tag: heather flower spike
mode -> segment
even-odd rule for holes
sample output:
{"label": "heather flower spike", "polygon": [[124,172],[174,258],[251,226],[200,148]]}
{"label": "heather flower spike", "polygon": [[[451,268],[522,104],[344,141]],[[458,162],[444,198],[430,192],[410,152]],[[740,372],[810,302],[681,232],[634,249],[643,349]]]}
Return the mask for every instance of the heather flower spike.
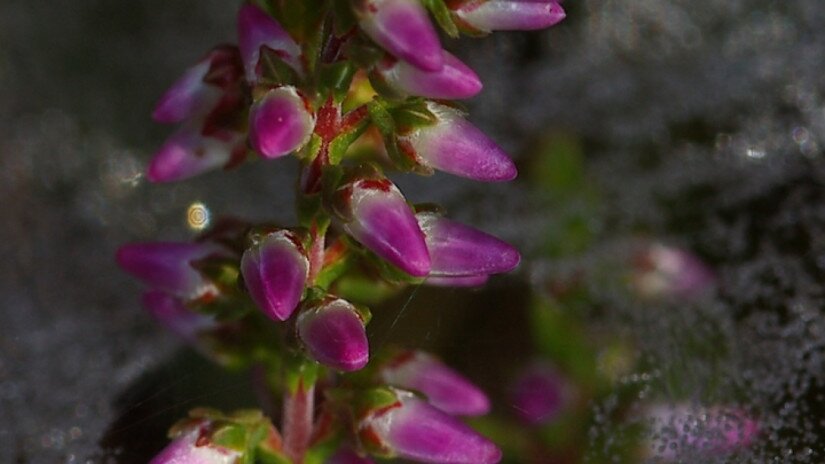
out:
{"label": "heather flower spike", "polygon": [[437,120],[434,124],[415,128],[410,132],[399,137],[400,142],[408,144],[421,163],[427,166],[462,177],[487,182],[497,182],[513,180],[517,175],[517,170],[511,159],[500,147],[477,128],[468,122],[458,110],[435,102],[427,102],[427,109],[436,116]]}
{"label": "heather flower spike", "polygon": [[215,244],[207,243],[154,242],[156,243],[135,243],[122,246],[118,249],[116,259],[120,267],[155,289],[163,291],[175,296],[186,299],[194,299],[209,295],[215,294],[217,290],[212,283],[202,276],[200,272],[192,266],[193,262],[207,258],[213,255],[220,255],[224,254],[223,250]]}
{"label": "heather flower spike", "polygon": [[[435,213],[429,212],[419,212],[416,217],[425,237],[431,260],[431,276],[440,277],[470,277],[509,272],[520,263],[520,254],[512,246],[493,236],[457,222],[446,219]],[[468,282],[474,283],[475,279]]]}
{"label": "heather flower spike", "polygon": [[202,134],[200,129],[192,125],[186,125],[169,137],[154,156],[150,163],[147,174],[149,181],[158,183],[178,181],[193,177],[199,174],[228,165],[233,160],[244,156],[246,152],[243,135],[233,131],[224,131],[207,136]]}
{"label": "heather flower spike", "polygon": [[476,73],[450,53],[444,51],[444,65],[440,70],[434,71],[423,70],[402,60],[388,59],[379,64],[376,69],[377,76],[387,86],[399,95],[406,96],[418,96],[437,99],[463,99],[473,97],[482,90],[482,83]]}
{"label": "heather flower spike", "polygon": [[416,390],[425,394],[429,403],[448,414],[473,416],[486,414],[490,408],[489,400],[483,392],[464,377],[432,356],[422,352],[405,351],[395,356],[382,367],[379,372],[380,379],[387,384],[409,390]]}
{"label": "heather flower spike", "polygon": [[463,464],[490,464],[499,462],[502,453],[494,444],[457,419],[420,399],[410,392],[392,389],[397,401],[393,404],[375,409],[364,415],[357,427],[357,432],[363,446],[378,454],[423,462]]}
{"label": "heather flower spike", "polygon": [[313,304],[302,310],[297,319],[297,332],[300,339],[313,359],[325,365],[341,371],[354,371],[363,368],[369,359],[369,348],[366,334],[364,317],[355,306],[345,300],[338,298],[329,298]]}
{"label": "heather flower spike", "polygon": [[[296,186],[298,227],[221,220],[192,243],[157,242],[124,245],[117,253],[118,265],[151,287],[143,295],[144,308],[165,326],[221,364],[254,368],[258,396],[283,419],[277,428],[259,411],[238,411],[228,414],[200,408],[173,428],[173,441],[150,464],[236,464],[242,462],[326,462],[330,464],[371,464],[373,457],[436,463],[486,464],[500,461],[500,449],[454,416],[486,414],[491,406],[483,391],[433,356],[415,351],[378,356],[385,361],[359,375],[338,378],[338,374],[366,368],[371,354],[366,329],[370,312],[340,297],[376,302],[411,282],[466,287],[483,285],[491,275],[516,268],[521,257],[513,247],[490,235],[426,211],[417,213],[383,171],[391,169],[429,173],[438,170],[479,181],[496,182],[516,178],[516,168],[506,153],[445,100],[471,98],[483,89],[478,74],[442,48],[430,12],[449,36],[505,28],[532,28],[549,23],[548,12],[562,10],[553,2],[424,0],[245,1],[237,14],[238,45],[220,45],[182,75],[162,97],[152,116],[159,122],[181,124],[151,159],[146,177],[153,182],[172,182],[239,163],[252,149],[268,160],[296,152],[301,171]],[[275,324],[249,309],[253,303]]]}
{"label": "heather flower spike", "polygon": [[158,290],[150,290],[143,294],[142,302],[144,307],[159,323],[190,344],[196,344],[198,332],[215,328],[217,324],[213,318],[195,312],[186,307],[180,299]]}
{"label": "heather flower spike", "polygon": [[351,236],[373,252],[412,276],[421,277],[426,276],[430,271],[430,258],[423,234],[410,207],[396,186],[386,179],[360,179],[346,185],[338,191],[347,209],[345,216],[351,219],[343,225],[344,230]]}
{"label": "heather flower spike", "polygon": [[211,443],[204,435],[209,424],[205,423],[201,425],[178,436],[163,450],[148,463],[151,464],[235,464],[243,458],[241,452]]}
{"label": "heather flower spike", "polygon": [[241,270],[247,290],[255,303],[265,314],[274,320],[283,321],[289,318],[301,300],[309,270],[309,263],[302,245],[295,233],[286,230],[282,230],[265,235],[258,243],[245,251],[241,260]]}
{"label": "heather flower spike", "polygon": [[300,59],[301,51],[300,47],[272,17],[256,5],[247,3],[241,7],[237,19],[238,41],[247,82],[253,85],[256,84],[261,75],[260,67],[261,47],[272,49],[276,54],[297,71],[301,70]]}
{"label": "heather flower spike", "polygon": [[362,30],[373,40],[391,54],[425,71],[439,71],[444,65],[443,53],[438,36],[425,10],[418,0],[357,0],[355,10]]}
{"label": "heather flower spike", "polygon": [[565,12],[557,0],[467,0],[454,10],[454,14],[460,22],[478,31],[488,33],[492,31],[513,30],[534,30],[543,29],[554,25],[565,19]]}
{"label": "heather flower spike", "polygon": [[269,91],[259,100],[254,103],[250,109],[249,122],[250,131],[249,138],[252,148],[266,158],[277,158],[288,154],[302,147],[309,139],[312,134],[315,124],[315,116],[311,113],[305,100],[295,88],[290,86],[284,86]]}

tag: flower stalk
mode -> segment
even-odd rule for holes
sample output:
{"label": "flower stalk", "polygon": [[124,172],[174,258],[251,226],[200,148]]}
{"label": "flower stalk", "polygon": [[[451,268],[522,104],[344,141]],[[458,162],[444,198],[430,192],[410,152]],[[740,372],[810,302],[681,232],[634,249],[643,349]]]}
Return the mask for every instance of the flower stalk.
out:
{"label": "flower stalk", "polygon": [[[367,455],[398,456],[423,462],[494,463],[502,456],[496,446],[452,415],[483,415],[491,407],[483,391],[429,354],[421,353],[383,365],[372,363],[368,337],[369,309],[339,296],[339,282],[352,275],[365,276],[375,289],[422,283],[462,286],[481,285],[492,275],[516,268],[521,257],[513,247],[488,234],[428,212],[419,211],[389,177],[396,171],[430,173],[436,169],[483,182],[512,181],[517,170],[507,154],[446,100],[470,98],[482,89],[481,79],[471,68],[443,49],[429,12],[450,36],[474,20],[463,4],[433,0],[355,0],[351,1],[289,0],[274,2],[245,2],[237,15],[238,45],[219,46],[183,75],[162,98],[152,115],[160,122],[181,125],[150,162],[147,177],[154,182],[172,182],[250,161],[273,162],[294,154],[301,162],[297,194],[298,225],[288,227],[267,223],[223,222],[191,243],[163,242],[125,245],[118,253],[118,264],[149,286],[147,309],[180,336],[234,367],[255,369],[255,377],[271,391],[267,398],[282,398],[280,431],[264,416],[196,412],[171,451],[155,462],[167,464],[171,456],[196,456],[206,442],[231,460],[299,463],[329,458],[371,463]],[[504,7],[490,1],[481,28]],[[513,20],[501,18],[498,24],[513,24]]]}

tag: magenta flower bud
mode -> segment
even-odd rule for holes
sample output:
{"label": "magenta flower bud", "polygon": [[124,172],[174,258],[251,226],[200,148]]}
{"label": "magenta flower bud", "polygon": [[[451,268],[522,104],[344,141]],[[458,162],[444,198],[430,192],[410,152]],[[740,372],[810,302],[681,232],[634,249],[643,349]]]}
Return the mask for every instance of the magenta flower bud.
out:
{"label": "magenta flower bud", "polygon": [[376,448],[391,456],[423,462],[462,464],[490,464],[499,462],[502,452],[491,442],[454,417],[438,409],[409,392],[396,391],[398,402],[390,406],[375,410],[362,419],[357,428],[359,439],[367,446]]}
{"label": "magenta flower bud", "polygon": [[500,30],[534,30],[547,28],[556,24],[565,18],[565,12],[557,0],[487,0],[485,1],[469,1],[464,3],[453,12],[460,21],[481,32],[488,32]]}
{"label": "magenta flower bud", "polygon": [[493,236],[457,222],[446,219],[435,213],[421,212],[416,215],[419,225],[424,233],[431,260],[431,275],[438,277],[465,276],[476,276],[509,272],[520,263],[520,255],[517,250],[505,242]]}
{"label": "magenta flower bud", "polygon": [[248,3],[241,7],[237,19],[238,39],[239,47],[244,67],[247,82],[253,85],[257,83],[260,74],[259,63],[261,51],[261,47],[266,47],[274,51],[281,58],[296,70],[301,70],[300,60],[301,50],[299,46],[288,34],[272,17],[256,5]]}
{"label": "magenta flower bud", "polygon": [[427,166],[459,176],[481,181],[491,182],[508,181],[516,178],[517,170],[512,161],[500,147],[477,128],[464,119],[463,115],[456,109],[433,102],[428,102],[427,107],[437,118],[437,122],[431,125],[419,127],[399,138],[402,142],[407,143],[418,158],[418,161]]}
{"label": "magenta flower bud", "polygon": [[188,125],[183,127],[168,138],[151,160],[147,173],[147,178],[152,182],[169,182],[183,180],[226,165],[233,159],[243,156],[246,150],[242,134],[236,132],[226,131],[219,132],[209,136],[202,135],[199,129],[192,125]]}
{"label": "magenta flower bud", "polygon": [[134,243],[121,246],[117,251],[116,260],[120,267],[153,288],[184,299],[194,299],[217,294],[217,288],[192,266],[192,262],[204,259],[210,256],[225,254],[219,246],[209,243],[167,242],[154,242],[152,243]]}
{"label": "magenta flower bud", "polygon": [[143,293],[142,302],[144,307],[159,323],[190,344],[195,344],[197,340],[197,335],[202,331],[216,328],[216,323],[214,319],[191,310],[178,298],[158,290],[151,290]]}
{"label": "magenta flower bud", "polygon": [[712,270],[693,254],[685,250],[660,244],[653,244],[637,256],[634,265],[633,282],[638,291],[644,296],[651,297],[673,296],[687,298],[694,298],[706,292],[714,286],[716,278]]}
{"label": "magenta flower bud", "polygon": [[332,456],[325,461],[325,464],[372,464],[375,462],[367,457],[363,457],[358,454],[349,447],[342,447],[335,452]]}
{"label": "magenta flower bud", "polygon": [[304,310],[298,315],[297,324],[298,335],[309,353],[314,359],[323,364],[342,371],[355,371],[361,369],[367,364],[369,357],[369,348],[365,328],[365,324],[357,309],[350,303],[342,299],[327,299]]}
{"label": "magenta flower bud", "polygon": [[264,97],[254,103],[250,109],[249,122],[249,138],[251,147],[266,158],[277,158],[288,154],[300,148],[310,139],[315,125],[315,116],[308,108],[307,103],[294,87],[284,86],[269,91]]}
{"label": "magenta flower bud", "polygon": [[416,390],[425,394],[429,403],[448,414],[473,416],[486,414],[491,407],[487,397],[481,390],[460,374],[447,366],[431,355],[421,352],[408,351],[396,356],[379,370],[379,375],[381,380],[389,385],[411,390]]}
{"label": "magenta flower bud", "polygon": [[438,36],[425,10],[418,0],[359,0],[356,12],[362,30],[379,45],[396,57],[426,71],[439,71],[444,64],[443,53]]}
{"label": "magenta flower bud", "polygon": [[525,369],[517,378],[510,388],[510,402],[515,413],[525,422],[532,425],[546,424],[557,418],[568,402],[569,393],[567,383],[557,371],[549,366],[542,364],[536,364]]}
{"label": "magenta flower bud", "polygon": [[177,123],[201,114],[205,114],[219,102],[223,94],[223,90],[217,86],[203,82],[211,67],[211,59],[208,57],[189,69],[166,91],[157,104],[152,114],[154,120],[161,123]]}
{"label": "magenta flower bud", "polygon": [[270,234],[263,238],[260,243],[246,250],[241,260],[241,270],[247,290],[255,303],[266,315],[275,320],[283,321],[289,318],[297,306],[301,299],[309,272],[309,262],[302,244],[291,231],[282,230]]}
{"label": "magenta flower bud", "polygon": [[426,276],[430,271],[430,259],[424,237],[412,210],[396,186],[387,179],[361,179],[346,185],[339,190],[348,209],[346,216],[352,219],[342,226],[348,234],[379,256],[411,275],[418,277]]}
{"label": "magenta flower bud", "polygon": [[394,60],[390,63],[384,63],[377,68],[377,73],[391,89],[403,96],[418,96],[439,99],[462,99],[471,97],[479,93],[482,88],[482,82],[475,72],[451,54],[444,51],[444,65],[439,71],[426,71],[401,60]]}
{"label": "magenta flower bud", "polygon": [[186,432],[175,438],[171,443],[149,462],[149,464],[234,464],[241,461],[242,456],[240,452],[211,443],[205,436],[207,424],[205,421],[202,426]]}
{"label": "magenta flower bud", "polygon": [[448,276],[444,277],[436,276],[429,276],[423,283],[430,286],[447,287],[477,287],[485,285],[489,281],[490,275],[473,275],[471,276]]}
{"label": "magenta flower bud", "polygon": [[691,456],[702,454],[720,456],[751,445],[759,433],[759,423],[740,409],[723,406],[709,407],[711,408],[693,407],[683,404],[681,405],[657,405],[651,408],[648,415],[652,426],[649,447],[651,455],[667,461],[676,461],[684,454]]}

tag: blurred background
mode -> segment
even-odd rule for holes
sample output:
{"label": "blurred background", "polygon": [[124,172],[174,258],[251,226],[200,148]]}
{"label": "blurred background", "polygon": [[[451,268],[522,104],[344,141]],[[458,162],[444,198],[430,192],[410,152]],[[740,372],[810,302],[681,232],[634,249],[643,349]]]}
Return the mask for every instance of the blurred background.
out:
{"label": "blurred background", "polygon": [[[485,92],[468,102],[472,120],[517,158],[522,176],[510,185],[477,185],[440,174],[423,180],[399,175],[398,182],[412,202],[441,202],[453,216],[517,244],[526,257],[518,271],[478,291],[414,289],[377,307],[370,329],[373,346],[395,343],[433,350],[483,386],[496,401],[494,415],[474,424],[503,445],[510,462],[789,462],[816,463],[825,461],[825,317],[823,299],[825,276],[825,14],[818,0],[567,0],[565,23],[541,33],[498,33],[484,39],[445,43],[482,76]],[[144,462],[164,444],[166,427],[193,406],[241,407],[255,404],[245,375],[223,374],[166,334],[139,308],[139,286],[114,266],[114,249],[126,240],[187,239],[221,214],[293,223],[294,160],[249,163],[228,174],[212,173],[181,184],[147,185],[142,168],[169,131],[149,120],[153,104],[171,82],[215,43],[233,41],[236,3],[223,0],[4,0],[0,5],[0,187],[4,228],[0,229],[0,463]],[[559,393],[549,413],[537,419],[519,414],[519,377],[532,370],[551,378]],[[709,446],[682,435],[683,429],[713,422],[718,415],[734,417]]]}

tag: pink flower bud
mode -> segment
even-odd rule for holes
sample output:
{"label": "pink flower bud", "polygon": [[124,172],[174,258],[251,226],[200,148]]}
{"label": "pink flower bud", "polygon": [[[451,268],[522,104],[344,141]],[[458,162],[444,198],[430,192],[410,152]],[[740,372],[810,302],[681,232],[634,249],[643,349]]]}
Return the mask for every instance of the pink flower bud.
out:
{"label": "pink flower bud", "polygon": [[192,262],[204,259],[212,255],[219,255],[225,253],[218,245],[207,243],[168,242],[156,242],[152,243],[136,243],[124,245],[118,249],[116,259],[120,267],[148,285],[154,288],[185,299],[194,299],[216,294],[217,290],[213,284],[201,275],[199,271],[192,266]]}
{"label": "pink flower bud", "polygon": [[294,87],[284,86],[269,91],[264,97],[254,103],[250,109],[249,122],[250,131],[249,138],[251,147],[266,158],[277,158],[288,154],[300,148],[310,139],[315,125],[315,116],[308,110],[307,103]]}
{"label": "pink flower bud", "polygon": [[364,323],[357,309],[350,303],[342,299],[327,299],[304,310],[298,315],[297,324],[298,336],[311,356],[320,363],[342,371],[355,371],[361,369],[367,364],[369,357],[369,348]]}
{"label": "pink flower bud", "polygon": [[234,464],[240,461],[242,453],[211,443],[205,436],[207,424],[205,421],[203,425],[178,436],[171,443],[149,462],[149,464]]}
{"label": "pink flower bud", "polygon": [[152,115],[157,122],[164,123],[177,123],[189,119],[194,119],[202,117],[220,105],[230,88],[239,81],[241,73],[240,55],[237,48],[233,46],[223,45],[214,48],[199,62],[188,70],[166,91],[157,104]]}
{"label": "pink flower bud", "polygon": [[379,45],[396,57],[426,71],[439,71],[444,64],[440,42],[436,31],[430,21],[427,13],[418,0],[361,0],[357,2],[356,13],[362,30]]}
{"label": "pink flower bud", "polygon": [[633,284],[640,294],[647,297],[661,297],[665,296],[694,298],[710,290],[715,283],[715,274],[698,257],[685,250],[660,244],[652,244],[636,256],[633,274]]}
{"label": "pink flower bud", "polygon": [[222,131],[205,137],[195,125],[186,125],[169,137],[154,156],[150,163],[146,177],[152,182],[169,182],[183,180],[226,165],[232,160],[242,156],[247,153],[242,134],[231,131]]}
{"label": "pink flower bud", "polygon": [[214,319],[191,310],[178,298],[158,290],[150,290],[143,294],[142,301],[144,308],[162,325],[187,342],[194,345],[197,341],[197,336],[199,332],[217,327]]}
{"label": "pink flower bud", "polygon": [[299,58],[301,54],[301,50],[299,46],[277,22],[268,14],[256,5],[246,3],[239,11],[237,21],[238,41],[247,80],[252,85],[256,84],[260,75],[259,64],[261,47],[266,47],[275,51],[278,56],[297,70],[301,69]]}
{"label": "pink flower bud", "polygon": [[471,97],[479,93],[482,88],[482,83],[475,72],[451,54],[444,51],[444,65],[439,71],[426,71],[401,60],[394,60],[380,64],[376,71],[379,77],[383,79],[386,84],[402,96],[418,96],[439,99],[462,99]]}
{"label": "pink flower bud", "polygon": [[389,385],[411,390],[416,390],[425,394],[429,403],[448,414],[473,416],[486,414],[490,408],[489,400],[483,392],[464,377],[429,354],[421,352],[406,351],[396,356],[380,369],[379,374],[381,380]]}
{"label": "pink flower bud", "polygon": [[521,258],[517,250],[505,242],[493,236],[457,222],[446,219],[434,213],[421,212],[416,215],[419,225],[424,233],[431,260],[431,275],[436,277],[467,276],[476,276],[509,272],[519,264]]}
{"label": "pink flower bud", "polygon": [[211,61],[208,57],[189,69],[166,91],[157,104],[152,114],[154,120],[161,123],[177,123],[182,121],[207,112],[219,102],[224,91],[216,86],[207,84],[204,80],[211,67]]}
{"label": "pink flower bud", "polygon": [[723,406],[705,408],[683,405],[657,405],[651,408],[648,414],[652,427],[649,446],[650,455],[668,461],[677,461],[681,456],[711,455],[720,456],[748,446],[753,443],[759,432],[758,422],[740,409]]}
{"label": "pink flower bud", "polygon": [[301,300],[309,270],[309,263],[302,245],[298,239],[292,232],[282,230],[270,234],[263,238],[260,243],[246,250],[241,261],[241,270],[246,287],[252,299],[265,314],[274,320],[283,321],[289,318]]}
{"label": "pink flower bud", "polygon": [[482,0],[465,2],[454,11],[459,20],[480,32],[489,32],[499,30],[530,30],[543,29],[554,25],[565,18],[565,12],[557,0]]}
{"label": "pink flower bud", "polygon": [[437,116],[437,123],[420,127],[401,137],[400,142],[408,144],[421,163],[427,166],[459,176],[481,181],[491,182],[508,181],[516,178],[517,170],[512,161],[504,151],[481,131],[464,119],[463,115],[456,109],[433,102],[427,102],[428,109]]}
{"label": "pink flower bud", "polygon": [[491,442],[454,417],[438,409],[408,392],[396,390],[398,401],[393,405],[375,410],[362,419],[357,428],[359,438],[364,445],[381,450],[390,456],[424,462],[463,464],[490,464],[499,462],[502,452]]}
{"label": "pink flower bud", "polygon": [[510,392],[510,401],[514,412],[525,422],[532,425],[545,424],[557,418],[567,403],[569,394],[566,382],[556,370],[545,364],[535,364],[522,371],[511,387]]}
{"label": "pink flower bud", "polygon": [[396,186],[386,179],[362,179],[345,185],[339,191],[348,210],[346,215],[352,219],[343,226],[347,233],[366,247],[410,275],[420,277],[426,276],[430,270],[430,259],[422,232],[410,207]]}

